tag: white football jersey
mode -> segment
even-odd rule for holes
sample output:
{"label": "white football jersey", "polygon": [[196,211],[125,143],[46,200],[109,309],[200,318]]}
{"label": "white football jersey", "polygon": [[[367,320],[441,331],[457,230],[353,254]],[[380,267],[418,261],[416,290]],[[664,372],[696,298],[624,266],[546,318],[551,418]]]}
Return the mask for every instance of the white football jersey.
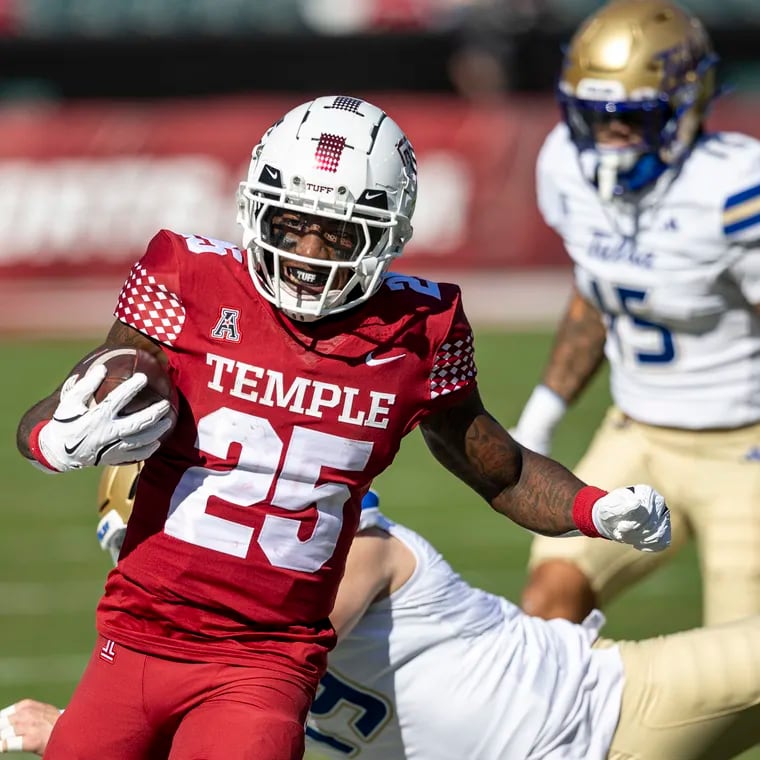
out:
{"label": "white football jersey", "polygon": [[328,671],[320,686],[307,725],[309,748],[331,758],[360,758],[364,760],[590,760],[605,758],[619,715],[623,675],[618,648],[591,650],[602,614],[587,626],[528,617],[509,601],[467,585],[427,541],[411,530],[388,521],[375,509],[362,511],[363,527],[380,526],[407,545],[418,561],[410,580],[388,598],[372,604],[351,633],[330,654]]}
{"label": "white football jersey", "polygon": [[547,136],[537,163],[538,202],[546,222],[559,233],[575,265],[576,282],[581,292],[606,315],[608,332],[605,350],[611,369],[611,393],[616,404],[632,418],[649,424],[690,429],[737,427],[760,421],[760,318],[752,307],[760,302],[760,141],[738,133],[720,133],[702,136],[679,172],[668,170],[637,204],[619,198],[604,204],[582,170],[581,161],[564,124],[560,124]]}

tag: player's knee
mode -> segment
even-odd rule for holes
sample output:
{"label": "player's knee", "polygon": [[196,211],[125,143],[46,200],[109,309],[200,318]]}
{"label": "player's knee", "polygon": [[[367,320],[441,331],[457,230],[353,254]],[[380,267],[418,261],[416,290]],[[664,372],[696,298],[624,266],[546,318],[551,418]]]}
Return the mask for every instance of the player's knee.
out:
{"label": "player's knee", "polygon": [[547,560],[534,568],[523,591],[521,603],[524,610],[527,614],[547,619],[563,618],[580,623],[596,605],[595,595],[585,574],[574,564],[566,560]]}

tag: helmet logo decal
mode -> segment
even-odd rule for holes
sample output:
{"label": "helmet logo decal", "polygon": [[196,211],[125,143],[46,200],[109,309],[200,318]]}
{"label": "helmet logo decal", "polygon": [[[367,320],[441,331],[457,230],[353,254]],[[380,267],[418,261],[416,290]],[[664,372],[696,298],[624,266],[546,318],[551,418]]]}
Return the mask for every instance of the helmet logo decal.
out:
{"label": "helmet logo decal", "polygon": [[404,166],[410,178],[411,179],[416,182],[417,172],[417,165],[415,153],[409,140],[405,136],[397,143],[396,148],[400,156]]}
{"label": "helmet logo decal", "polygon": [[258,181],[265,184],[280,188],[282,187],[282,182],[280,170],[267,164],[265,164],[260,174]]}
{"label": "helmet logo decal", "polygon": [[344,96],[337,96],[329,108],[343,110],[360,115],[358,110],[363,101],[355,98]]}
{"label": "helmet logo decal", "polygon": [[366,189],[358,199],[358,204],[388,210],[389,206],[388,197],[385,190],[372,190]]}
{"label": "helmet logo decal", "polygon": [[326,133],[322,133],[317,143],[315,154],[316,164],[316,168],[321,170],[335,173],[337,171],[341,156],[346,144],[346,138],[342,136]]}
{"label": "helmet logo decal", "polygon": [[[417,164],[412,147],[399,126],[383,110],[361,98],[333,93],[293,107],[253,150],[246,178],[239,185],[237,222],[242,226],[244,250],[234,250],[243,260],[257,294],[293,321],[311,322],[344,312],[363,303],[382,287],[386,273],[412,235],[411,217],[414,211],[417,186]],[[207,337],[229,346],[245,341],[244,311],[234,303],[216,304],[205,328]],[[335,249],[326,256],[298,246],[296,236],[316,225],[321,239]],[[308,267],[301,253],[318,255],[319,261]]]}
{"label": "helmet logo decal", "polygon": [[666,91],[671,90],[678,82],[682,78],[690,71],[694,68],[695,61],[699,56],[685,43],[683,43],[661,52],[654,57],[661,61],[663,69],[663,84]]}

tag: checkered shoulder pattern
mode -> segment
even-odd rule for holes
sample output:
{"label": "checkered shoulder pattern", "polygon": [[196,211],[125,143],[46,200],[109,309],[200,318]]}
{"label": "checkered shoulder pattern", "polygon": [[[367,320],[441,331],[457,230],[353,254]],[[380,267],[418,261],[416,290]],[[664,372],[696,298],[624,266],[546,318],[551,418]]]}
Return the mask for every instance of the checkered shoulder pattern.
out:
{"label": "checkered shoulder pattern", "polygon": [[434,399],[451,393],[469,385],[476,376],[476,370],[474,358],[473,334],[469,331],[467,334],[455,339],[445,341],[437,351],[430,377],[430,398]]}
{"label": "checkered shoulder pattern", "polygon": [[120,294],[114,314],[117,318],[142,333],[168,346],[172,346],[180,334],[186,318],[186,312],[178,296],[157,280],[139,261],[133,266]]}

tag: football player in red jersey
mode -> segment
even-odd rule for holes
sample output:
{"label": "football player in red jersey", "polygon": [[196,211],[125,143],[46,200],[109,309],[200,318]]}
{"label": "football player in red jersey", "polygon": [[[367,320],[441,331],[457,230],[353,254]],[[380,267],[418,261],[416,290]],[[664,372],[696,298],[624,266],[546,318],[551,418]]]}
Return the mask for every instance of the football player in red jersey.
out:
{"label": "football player in red jersey", "polygon": [[23,416],[17,433],[20,453],[50,472],[146,459],[126,537],[97,609],[98,642],[67,710],[56,725],[45,756],[53,760],[171,758],[296,760],[304,751],[304,721],[336,636],[328,618],[358,520],[361,500],[373,479],[390,465],[404,436],[418,425],[433,455],[496,509],[527,529],[551,535],[582,532],[656,551],[670,541],[668,510],[661,496],[644,484],[605,492],[583,483],[558,463],[520,447],[486,411],[477,390],[472,335],[457,286],[388,272],[410,238],[417,187],[416,161],[410,142],[395,122],[377,107],[353,97],[329,96],[296,107],[274,125],[253,150],[249,172],[238,193],[238,218],[244,230],[243,246],[162,229],[124,283],[104,346],[140,346],[164,360],[181,398],[177,424],[169,436],[166,400],[124,416],[118,413],[145,384],[145,375],[134,374],[95,406],[89,402],[103,375],[102,364],[70,378]]}

